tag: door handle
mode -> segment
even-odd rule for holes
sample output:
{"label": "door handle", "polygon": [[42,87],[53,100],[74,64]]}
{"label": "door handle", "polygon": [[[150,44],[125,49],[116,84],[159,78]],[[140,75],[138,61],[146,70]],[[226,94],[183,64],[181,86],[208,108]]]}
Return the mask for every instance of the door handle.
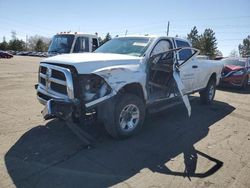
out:
{"label": "door handle", "polygon": [[192,68],[198,68],[198,66],[197,65],[193,65]]}

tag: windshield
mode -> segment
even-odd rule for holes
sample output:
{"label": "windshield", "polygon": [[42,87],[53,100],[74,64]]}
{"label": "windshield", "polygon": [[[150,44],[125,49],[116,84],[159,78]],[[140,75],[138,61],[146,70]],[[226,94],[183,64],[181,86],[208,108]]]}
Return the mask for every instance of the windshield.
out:
{"label": "windshield", "polygon": [[222,63],[225,65],[233,65],[238,66],[245,67],[245,63],[246,65],[245,61],[237,60],[236,58],[235,60],[229,59],[225,59],[227,60],[222,60]]}
{"label": "windshield", "polygon": [[70,53],[71,47],[74,39],[74,35],[55,35],[52,40],[51,44],[48,50],[49,53]]}
{"label": "windshield", "polygon": [[97,49],[96,48],[95,52],[102,53],[108,53],[123,54],[135,56],[141,56],[145,52],[148,47],[150,43],[150,38],[145,38],[147,37],[142,38],[136,37],[126,37],[122,38],[116,38],[109,41],[104,44]]}

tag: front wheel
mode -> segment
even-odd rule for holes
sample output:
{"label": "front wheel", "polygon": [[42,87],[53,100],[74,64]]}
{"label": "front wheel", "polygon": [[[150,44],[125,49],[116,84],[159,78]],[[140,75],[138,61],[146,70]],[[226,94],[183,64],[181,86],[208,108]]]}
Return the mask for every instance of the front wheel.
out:
{"label": "front wheel", "polygon": [[210,79],[210,80],[207,85],[207,86],[204,91],[200,92],[200,99],[202,104],[211,104],[213,101],[215,95],[216,89],[216,81],[214,79]]}
{"label": "front wheel", "polygon": [[104,123],[105,127],[105,128],[110,135],[115,138],[120,139],[124,138],[129,137],[137,133],[142,127],[145,115],[145,106],[143,102],[140,98],[135,95],[127,93],[121,95],[115,104],[114,113],[110,114],[110,117],[108,121]]}

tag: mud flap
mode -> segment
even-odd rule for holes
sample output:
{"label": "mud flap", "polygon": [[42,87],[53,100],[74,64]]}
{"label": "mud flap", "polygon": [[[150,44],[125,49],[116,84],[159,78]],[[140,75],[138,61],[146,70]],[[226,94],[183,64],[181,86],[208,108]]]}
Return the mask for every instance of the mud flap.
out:
{"label": "mud flap", "polygon": [[185,94],[183,92],[185,88],[181,80],[179,71],[175,69],[173,72],[173,76],[179,91],[181,95],[183,101],[186,107],[188,112],[188,115],[190,118],[191,114],[191,106],[187,95],[183,95]]}
{"label": "mud flap", "polygon": [[71,117],[73,110],[74,105],[73,102],[61,100],[54,99],[50,99],[52,100],[47,101],[47,103],[45,107],[42,111],[42,114],[45,120],[51,119],[54,118],[59,118],[65,120],[69,119]]}

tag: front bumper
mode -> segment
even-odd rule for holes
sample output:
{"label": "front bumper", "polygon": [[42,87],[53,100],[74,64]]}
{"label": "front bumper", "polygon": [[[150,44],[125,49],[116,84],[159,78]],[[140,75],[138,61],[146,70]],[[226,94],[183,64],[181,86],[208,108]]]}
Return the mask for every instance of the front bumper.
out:
{"label": "front bumper", "polygon": [[46,90],[42,87],[38,85],[36,88],[37,92],[37,98],[40,103],[44,105],[46,105],[49,100],[53,99],[58,100],[62,100],[66,101],[70,99],[68,97],[57,92],[49,91]]}
{"label": "front bumper", "polygon": [[239,75],[241,76],[236,76],[222,77],[220,81],[220,86],[234,86],[238,87],[242,86],[244,79],[244,75]]}
{"label": "front bumper", "polygon": [[54,118],[59,118],[65,120],[71,118],[73,112],[76,105],[74,102],[62,100],[50,99],[52,100],[47,101],[47,102],[43,110],[42,109],[42,114],[45,120],[51,119]]}

